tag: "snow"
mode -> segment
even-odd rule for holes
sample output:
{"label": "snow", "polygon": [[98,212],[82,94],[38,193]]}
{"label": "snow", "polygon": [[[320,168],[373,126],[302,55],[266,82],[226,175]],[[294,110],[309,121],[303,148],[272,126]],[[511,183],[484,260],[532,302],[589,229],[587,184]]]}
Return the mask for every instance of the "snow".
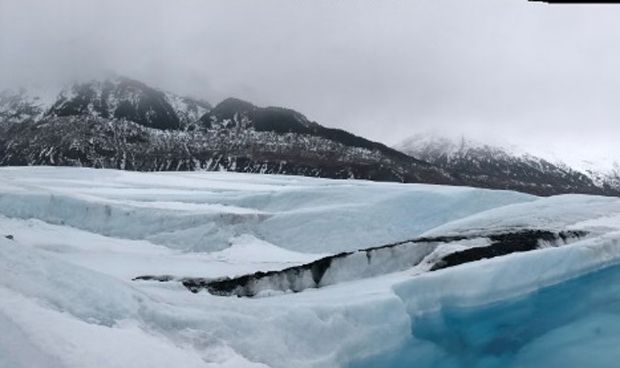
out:
{"label": "snow", "polygon": [[[599,222],[607,217],[620,215],[620,198],[583,195],[559,195],[542,199],[527,203],[518,203],[500,207],[481,212],[468,217],[439,226],[423,234],[427,236],[489,232],[500,229],[513,229],[526,228],[559,230],[564,229],[583,229],[589,231],[594,231],[596,226],[609,223],[609,219]],[[590,226],[572,226],[579,223]]]}
{"label": "snow", "polygon": [[50,109],[59,93],[59,89],[54,88],[38,86],[33,89],[37,92],[24,88],[19,90],[8,90],[0,91],[0,119],[10,123],[20,123],[31,119],[38,120]]}
{"label": "snow", "polygon": [[144,240],[179,250],[207,251],[222,250],[229,246],[229,238],[247,233],[283,248],[304,253],[325,253],[352,250],[410,239],[433,227],[498,205],[533,200],[534,196],[504,191],[486,191],[472,188],[376,183],[361,181],[340,181],[294,177],[229,173],[162,173],[146,174],[108,170],[78,169],[82,178],[75,178],[76,169],[64,168],[16,169],[3,169],[0,181],[5,183],[0,195],[0,214],[21,218],[36,218],[50,223],[67,225],[103,235]]}
{"label": "snow", "polygon": [[[174,173],[141,173],[106,170],[37,167],[0,169],[0,342],[0,367],[257,367],[341,367],[398,349],[412,337],[412,321],[442,308],[486,305],[535,291],[616,264],[620,259],[620,199],[576,194],[544,198],[512,192],[457,187],[210,172]],[[330,254],[432,235],[467,234],[526,228],[588,231],[588,235],[569,244],[474,262],[429,273],[425,262],[459,250],[488,245],[481,238],[451,242],[408,254],[402,247],[392,255],[377,252],[376,265],[360,278],[358,271],[370,264],[364,255],[345,259],[325,275],[325,286],[296,293],[264,291],[261,298],[216,297],[204,291],[193,295],[178,282],[132,281],[136,276],[161,275],[214,278],[281,269],[310,262]],[[528,363],[562,341],[561,330],[552,330],[521,359]],[[591,331],[604,322],[593,317],[579,329]],[[407,265],[407,257],[424,260],[416,266]],[[595,341],[604,353],[606,340],[601,338]]]}
{"label": "snow", "polygon": [[596,186],[602,187],[606,185],[615,188],[620,187],[620,162],[614,155],[593,153],[588,150],[564,150],[560,153],[557,149],[552,148],[553,144],[544,146],[534,145],[529,142],[524,142],[519,145],[496,137],[492,139],[488,138],[477,140],[467,136],[428,131],[411,136],[397,144],[395,148],[419,158],[432,162],[444,156],[449,160],[457,160],[471,153],[475,157],[478,150],[478,155],[487,155],[490,159],[499,157],[505,159],[521,160],[542,165],[544,161],[555,165],[562,170],[566,171],[573,170],[582,174],[591,179]]}
{"label": "snow", "polygon": [[[164,92],[167,101],[172,107],[177,114],[185,126],[186,125],[197,122],[200,118],[210,111],[210,109],[200,105],[191,99],[184,97],[179,96],[175,94],[168,92]],[[203,103],[205,105],[207,104]]]}
{"label": "snow", "polygon": [[419,155],[445,156],[449,158],[460,155],[464,155],[469,151],[479,151],[490,152],[496,155],[509,156],[524,158],[530,158],[533,156],[526,150],[508,142],[495,139],[493,140],[494,144],[486,143],[486,141],[474,139],[461,135],[441,133],[433,131],[419,133],[405,139],[397,144],[395,148],[401,151],[412,154],[415,158]]}

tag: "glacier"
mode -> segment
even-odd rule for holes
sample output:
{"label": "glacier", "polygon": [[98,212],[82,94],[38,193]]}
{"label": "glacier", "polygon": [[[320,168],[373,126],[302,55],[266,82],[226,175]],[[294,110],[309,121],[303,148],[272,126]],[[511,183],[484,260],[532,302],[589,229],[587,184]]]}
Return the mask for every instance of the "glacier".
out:
{"label": "glacier", "polygon": [[[620,198],[569,194],[544,198],[515,192],[459,187],[216,172],[150,173],[55,167],[0,168],[0,356],[0,367],[276,367],[459,367],[612,366],[617,359],[618,325],[617,281],[620,274]],[[357,251],[417,238],[453,237],[448,241],[423,248],[400,248],[395,254],[381,253],[379,266],[364,274],[366,255],[333,265],[324,286],[299,290],[278,289],[268,282],[255,297],[218,296],[203,290],[193,294],[178,280],[190,278],[217,280],[262,272],[278,272],[344,253],[361,254]],[[491,243],[480,234],[517,233],[524,230],[583,234],[564,241],[541,240],[531,249],[482,258],[435,270],[430,265],[447,256],[486,247]],[[171,281],[133,280],[143,275],[169,275]]]}
{"label": "glacier", "polygon": [[400,349],[349,365],[357,368],[382,366],[395,368],[416,366],[433,367],[556,367],[614,367],[620,357],[617,347],[620,339],[620,266],[616,265],[523,295],[480,306],[456,306],[446,303],[437,311],[412,317],[411,336]]}

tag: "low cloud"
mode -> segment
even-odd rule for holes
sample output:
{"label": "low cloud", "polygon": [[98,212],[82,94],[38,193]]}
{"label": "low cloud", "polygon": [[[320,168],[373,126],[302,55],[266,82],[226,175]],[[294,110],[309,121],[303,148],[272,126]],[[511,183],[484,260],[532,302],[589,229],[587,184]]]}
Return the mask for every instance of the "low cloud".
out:
{"label": "low cloud", "polygon": [[585,154],[617,155],[616,141],[620,111],[616,98],[620,85],[620,22],[620,6],[552,6],[519,0],[417,0],[381,2],[368,0],[312,1],[270,0],[253,1],[161,0],[49,0],[0,0],[0,86],[63,84],[75,80],[99,77],[112,72],[139,79],[161,88],[206,98],[215,103],[227,96],[241,97],[262,105],[280,105],[295,108],[323,124],[339,127],[391,144],[411,134],[430,129],[481,136],[540,146],[556,145],[559,150],[582,150]]}

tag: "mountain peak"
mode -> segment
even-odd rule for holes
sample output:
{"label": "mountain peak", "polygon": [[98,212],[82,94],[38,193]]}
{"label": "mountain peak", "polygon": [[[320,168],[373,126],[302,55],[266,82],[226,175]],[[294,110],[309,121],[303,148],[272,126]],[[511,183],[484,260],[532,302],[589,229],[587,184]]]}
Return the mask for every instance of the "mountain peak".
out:
{"label": "mountain peak", "polygon": [[462,135],[455,136],[443,135],[434,133],[419,133],[407,138],[396,145],[395,148],[409,154],[422,159],[427,155],[432,158],[436,156],[446,156],[446,157],[489,153],[516,156],[523,156],[528,154],[526,152],[513,145],[507,143],[501,144],[492,144],[488,143]]}
{"label": "mountain peak", "polygon": [[40,118],[45,112],[49,106],[48,100],[41,94],[31,94],[26,88],[21,88],[17,90],[7,90],[0,92],[0,122],[19,123]]}
{"label": "mountain peak", "polygon": [[396,148],[414,157],[431,163],[469,180],[482,183],[501,183],[507,187],[516,189],[525,185],[534,188],[556,187],[569,192],[598,193],[607,193],[610,187],[616,194],[620,189],[619,180],[601,180],[600,174],[589,172],[567,164],[535,155],[511,145],[495,145],[463,137],[451,137],[434,134],[417,134],[399,143]]}
{"label": "mountain peak", "polygon": [[237,113],[243,113],[251,111],[257,108],[256,106],[249,102],[236,98],[230,97],[225,99],[215,106],[211,111],[212,114],[217,115],[221,119],[230,119]]}

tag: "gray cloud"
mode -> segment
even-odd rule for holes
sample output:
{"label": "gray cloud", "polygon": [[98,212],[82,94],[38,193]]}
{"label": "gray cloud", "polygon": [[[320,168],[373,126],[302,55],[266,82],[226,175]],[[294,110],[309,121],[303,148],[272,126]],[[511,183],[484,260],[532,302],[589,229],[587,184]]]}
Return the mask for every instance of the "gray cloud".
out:
{"label": "gray cloud", "polygon": [[418,131],[435,129],[543,146],[554,145],[563,150],[575,149],[598,154],[618,154],[617,143],[620,106],[616,101],[620,84],[620,6],[552,6],[519,0],[406,0],[384,1],[360,0],[321,0],[305,1],[283,0],[180,0],[176,1],[150,0],[0,0],[0,84],[6,86],[39,83],[53,84],[98,76],[109,71],[123,74],[166,89],[205,97],[214,102],[230,95],[247,99],[261,105],[279,105],[295,108],[323,124],[340,127],[391,144]]}

